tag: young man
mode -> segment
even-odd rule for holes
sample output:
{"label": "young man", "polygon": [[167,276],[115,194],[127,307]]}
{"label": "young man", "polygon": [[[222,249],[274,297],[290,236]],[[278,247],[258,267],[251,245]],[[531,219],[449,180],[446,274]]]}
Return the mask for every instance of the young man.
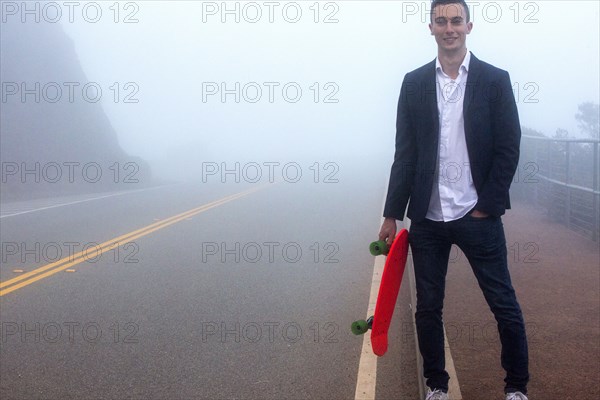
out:
{"label": "young man", "polygon": [[391,243],[396,233],[396,220],[402,220],[409,201],[407,216],[411,219],[409,238],[414,263],[417,293],[416,325],[425,378],[429,389],[426,400],[446,400],[449,376],[445,370],[444,340],[442,314],[447,267],[452,244],[458,245],[467,257],[487,302],[497,321],[502,348],[501,363],[506,372],[505,393],[507,400],[527,400],[528,366],[528,348],[523,317],[512,286],[507,264],[507,251],[501,217],[510,206],[508,190],[518,164],[521,131],[517,109],[508,73],[478,59],[466,49],[466,38],[473,26],[466,3],[462,0],[433,0],[431,7],[430,30],[438,45],[438,54],[435,60],[407,74],[402,85],[397,114],[396,151],[391,173],[384,213],[385,220],[378,237]]}

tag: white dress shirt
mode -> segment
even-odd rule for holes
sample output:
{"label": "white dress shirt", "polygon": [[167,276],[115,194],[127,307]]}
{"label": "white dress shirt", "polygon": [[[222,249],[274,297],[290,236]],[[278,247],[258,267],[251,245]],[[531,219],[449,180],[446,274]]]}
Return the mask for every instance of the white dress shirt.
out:
{"label": "white dress shirt", "polygon": [[463,217],[474,207],[478,199],[476,190],[472,179],[464,129],[463,104],[471,52],[467,51],[466,55],[459,69],[458,77],[454,80],[445,73],[438,59],[436,59],[437,102],[440,130],[438,154],[438,168],[434,180],[432,194],[426,218],[436,221],[452,221]]}

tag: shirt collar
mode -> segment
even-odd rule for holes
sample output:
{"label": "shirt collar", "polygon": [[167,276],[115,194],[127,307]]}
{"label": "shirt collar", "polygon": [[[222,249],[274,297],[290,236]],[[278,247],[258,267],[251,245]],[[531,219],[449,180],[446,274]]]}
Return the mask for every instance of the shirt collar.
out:
{"label": "shirt collar", "polygon": [[[468,74],[468,72],[471,55],[470,51],[467,50],[466,54],[460,67],[459,68],[459,72],[464,69]],[[442,72],[443,72],[443,70],[441,64],[439,60],[439,57],[436,57],[436,70]]]}

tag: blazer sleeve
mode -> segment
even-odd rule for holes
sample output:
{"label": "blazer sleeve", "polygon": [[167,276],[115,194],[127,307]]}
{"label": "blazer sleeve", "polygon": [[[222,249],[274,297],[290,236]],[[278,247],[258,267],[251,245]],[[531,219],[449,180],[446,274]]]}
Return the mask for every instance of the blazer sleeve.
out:
{"label": "blazer sleeve", "polygon": [[407,74],[404,78],[401,88],[397,111],[396,129],[395,150],[394,161],[391,170],[383,217],[392,217],[401,221],[404,217],[411,192],[416,168],[416,146],[413,125],[411,122],[409,107],[409,79]]}
{"label": "blazer sleeve", "polygon": [[490,106],[491,124],[493,135],[493,142],[492,163],[487,177],[481,190],[478,194],[478,202],[475,208],[479,210],[495,216],[503,215],[506,208],[510,208],[509,193],[509,188],[517,168],[519,159],[521,131],[517,107],[514,96],[509,75],[507,71],[501,71],[499,78],[494,85],[497,89],[497,95]]}

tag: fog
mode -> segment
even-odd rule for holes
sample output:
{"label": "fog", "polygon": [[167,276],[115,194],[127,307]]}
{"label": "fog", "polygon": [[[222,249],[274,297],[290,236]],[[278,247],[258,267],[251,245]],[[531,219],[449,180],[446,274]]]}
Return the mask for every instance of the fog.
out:
{"label": "fog", "polygon": [[[415,276],[410,254],[395,309],[387,357],[378,363],[366,336],[357,337],[349,330],[352,322],[372,315],[378,298],[396,295],[382,289],[384,257],[372,257],[368,244],[379,238],[383,207],[393,158],[398,97],[405,74],[435,59],[438,47],[429,30],[429,1],[144,1],[1,1],[0,197],[0,398],[73,398],[416,399],[424,388],[415,330]],[[499,235],[497,221],[475,221],[475,214],[464,217],[472,238],[489,227],[497,246],[506,238],[507,262],[525,316],[531,356],[532,399],[571,398],[574,392],[598,399],[597,375],[583,371],[598,370],[600,282],[600,190],[599,186],[600,8],[599,1],[468,1],[474,26],[466,46],[477,57],[510,73],[523,131],[519,163],[510,187],[511,209],[502,216],[506,234]],[[496,323],[464,253],[454,244],[449,258],[444,311],[448,360],[457,359],[450,387],[460,381],[464,399],[501,398],[500,338],[493,335]],[[441,163],[439,177],[455,182],[472,178],[468,164]],[[406,217],[396,228],[411,228]]]}
{"label": "fog", "polygon": [[[87,22],[76,8],[71,23],[66,15],[59,21],[74,43],[87,78],[107,89],[118,82],[119,98],[104,95],[102,104],[114,127],[125,151],[150,161],[161,170],[187,168],[200,161],[260,161],[308,159],[336,161],[351,156],[392,158],[396,104],[403,75],[436,57],[436,44],[428,29],[428,3],[391,1],[287,2],[149,2],[121,3],[119,11],[102,2],[102,17],[95,23]],[[574,117],[580,102],[599,102],[599,4],[592,1],[481,2],[470,2],[474,27],[467,41],[467,47],[479,58],[510,72],[522,124],[551,137],[558,128],[566,129],[571,137],[583,137]]]}

